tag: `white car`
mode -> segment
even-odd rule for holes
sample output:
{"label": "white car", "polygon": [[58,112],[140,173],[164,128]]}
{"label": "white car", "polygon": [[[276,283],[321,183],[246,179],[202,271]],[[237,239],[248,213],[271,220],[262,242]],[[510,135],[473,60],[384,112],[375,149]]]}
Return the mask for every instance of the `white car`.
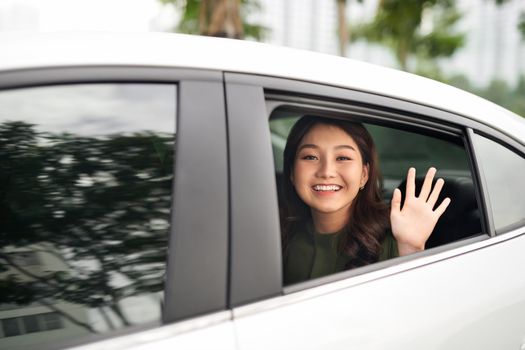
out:
{"label": "white car", "polygon": [[[57,33],[53,34],[0,34],[0,349],[10,349],[265,349],[525,349],[525,120],[502,108],[458,89],[411,74],[337,57],[243,41],[168,34]],[[279,211],[282,152],[290,126],[301,116],[306,114],[362,121],[375,139],[383,173],[385,202],[402,182],[408,166],[416,166],[419,175],[432,165],[446,181],[444,191],[453,201],[436,227],[424,251],[292,285],[283,285]]]}

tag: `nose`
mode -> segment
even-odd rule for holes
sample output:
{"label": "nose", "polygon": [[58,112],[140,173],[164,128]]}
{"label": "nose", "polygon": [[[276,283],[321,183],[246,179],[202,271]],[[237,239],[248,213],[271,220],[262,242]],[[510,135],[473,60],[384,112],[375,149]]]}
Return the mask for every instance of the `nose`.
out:
{"label": "nose", "polygon": [[324,158],[320,163],[319,161],[319,166],[317,170],[316,176],[320,178],[326,179],[329,178],[334,178],[336,173],[335,164],[335,162],[329,159]]}

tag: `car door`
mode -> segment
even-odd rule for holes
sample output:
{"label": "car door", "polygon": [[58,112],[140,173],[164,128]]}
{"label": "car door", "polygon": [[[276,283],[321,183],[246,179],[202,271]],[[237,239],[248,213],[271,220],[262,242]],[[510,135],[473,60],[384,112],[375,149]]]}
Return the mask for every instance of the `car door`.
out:
{"label": "car door", "polygon": [[[432,108],[376,95],[308,83],[268,77],[254,77],[238,74],[226,74],[231,178],[232,186],[232,235],[230,297],[239,349],[349,349],[466,349],[517,349],[525,338],[525,280],[521,271],[524,264],[525,234],[520,196],[524,182],[511,184],[521,188],[504,200],[498,194],[502,174],[519,164],[523,167],[523,145],[475,121]],[[268,120],[279,112],[284,116],[295,113],[354,119],[419,137],[441,140],[443,145],[459,144],[466,163],[467,176],[470,180],[479,231],[443,243],[420,253],[383,262],[290,286],[282,286],[280,235],[278,213],[277,165],[272,164],[272,148]],[[496,138],[514,152],[503,163],[494,161],[496,152],[487,157],[483,154]],[[513,203],[512,216],[498,219],[502,226],[494,226],[493,215],[499,215]],[[457,178],[465,169],[452,166],[448,175]],[[469,218],[459,216],[448,232]],[[483,174],[496,163],[500,169],[498,173]],[[490,133],[492,141],[479,140],[479,133]],[[496,214],[493,202],[496,196],[500,210]]]}
{"label": "car door", "polygon": [[230,349],[235,347],[231,316],[226,306],[228,250],[228,187],[224,96],[222,73],[151,67],[97,66],[29,69],[0,73],[0,264],[0,348],[5,349],[60,349],[80,346],[84,349],[202,348],[211,346]]}

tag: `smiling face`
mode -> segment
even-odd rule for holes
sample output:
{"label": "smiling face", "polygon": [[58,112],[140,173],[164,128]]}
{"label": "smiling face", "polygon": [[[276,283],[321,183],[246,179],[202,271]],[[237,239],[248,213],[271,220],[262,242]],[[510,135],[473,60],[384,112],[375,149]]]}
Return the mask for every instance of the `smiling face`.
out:
{"label": "smiling face", "polygon": [[333,125],[318,123],[313,126],[304,136],[299,144],[296,154],[291,175],[291,180],[298,195],[310,208],[313,218],[324,216],[328,216],[341,222],[348,222],[351,206],[361,187],[365,185],[368,179],[368,166],[363,164],[363,160],[356,142],[342,129]]}

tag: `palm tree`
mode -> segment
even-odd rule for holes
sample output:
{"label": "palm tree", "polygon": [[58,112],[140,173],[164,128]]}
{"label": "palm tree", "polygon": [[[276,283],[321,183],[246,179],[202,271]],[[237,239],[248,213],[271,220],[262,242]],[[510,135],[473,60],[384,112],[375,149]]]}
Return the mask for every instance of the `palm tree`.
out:
{"label": "palm tree", "polygon": [[347,25],[346,16],[346,0],[337,0],[338,29],[339,47],[339,52],[341,56],[346,56],[346,48],[349,41],[349,29]]}
{"label": "palm tree", "polygon": [[257,24],[252,24],[242,20],[246,17],[246,15],[254,11],[260,10],[260,5],[258,0],[158,0],[164,4],[171,4],[179,8],[182,12],[182,17],[175,31],[191,34],[197,34],[211,36],[216,36],[240,39],[246,37],[250,37],[260,41],[267,29]]}
{"label": "palm tree", "polygon": [[201,33],[205,35],[226,37],[239,39],[243,37],[243,28],[240,17],[240,5],[239,0],[202,0],[200,8],[199,19],[199,28]]}
{"label": "palm tree", "polygon": [[[351,39],[351,33],[352,35],[351,26],[347,22],[346,14],[347,4],[347,0],[336,0],[337,4],[337,10],[338,26],[337,33],[338,31],[339,51],[340,56],[346,56],[347,46]],[[360,3],[364,0],[356,0]]]}

